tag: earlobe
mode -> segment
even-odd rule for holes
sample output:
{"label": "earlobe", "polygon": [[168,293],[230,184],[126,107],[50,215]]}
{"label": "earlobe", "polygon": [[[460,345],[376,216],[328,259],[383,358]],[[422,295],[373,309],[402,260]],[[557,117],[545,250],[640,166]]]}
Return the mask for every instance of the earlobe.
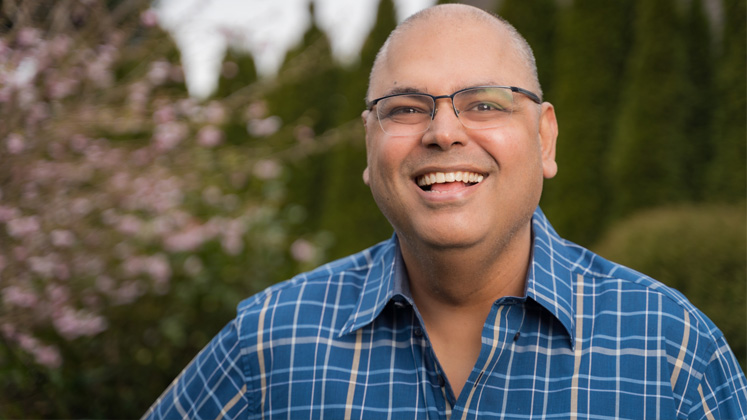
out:
{"label": "earlobe", "polygon": [[363,172],[362,176],[364,183],[368,186],[370,186],[370,180],[369,169],[370,168],[366,167]]}
{"label": "earlobe", "polygon": [[542,113],[540,117],[539,131],[542,153],[543,177],[548,179],[553,177],[557,174],[558,168],[555,158],[556,152],[556,144],[558,133],[558,126],[556,116],[552,104],[546,102],[542,104]]}

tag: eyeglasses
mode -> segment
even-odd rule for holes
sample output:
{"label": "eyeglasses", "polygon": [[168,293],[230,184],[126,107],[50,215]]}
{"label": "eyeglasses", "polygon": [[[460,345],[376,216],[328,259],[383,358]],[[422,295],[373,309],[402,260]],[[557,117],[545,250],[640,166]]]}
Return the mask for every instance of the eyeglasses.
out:
{"label": "eyeglasses", "polygon": [[514,92],[522,94],[538,104],[543,103],[536,93],[514,86],[479,86],[460,90],[449,95],[435,96],[423,93],[401,93],[389,95],[368,102],[368,109],[372,110],[376,106],[376,114],[382,130],[389,135],[402,136],[419,134],[426,131],[435,117],[436,109],[436,100],[447,98],[451,99],[454,112],[464,126],[471,129],[481,129],[494,128],[504,125],[509,121],[514,109]]}

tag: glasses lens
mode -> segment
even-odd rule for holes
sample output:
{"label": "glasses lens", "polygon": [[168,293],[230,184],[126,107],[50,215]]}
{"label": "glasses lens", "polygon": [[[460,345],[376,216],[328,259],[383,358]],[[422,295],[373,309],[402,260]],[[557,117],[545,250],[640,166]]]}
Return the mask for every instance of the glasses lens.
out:
{"label": "glasses lens", "polygon": [[433,100],[430,96],[413,94],[411,95],[402,95],[386,98],[379,101],[376,106],[379,121],[384,132],[391,135],[406,135],[419,133],[425,131],[429,124],[433,110],[434,104]]}
{"label": "glasses lens", "polygon": [[495,87],[486,87],[482,88],[476,88],[463,91],[454,96],[454,105],[457,111],[462,124],[469,128],[494,128],[505,124],[509,119],[514,107],[513,95],[511,90],[507,88]]}

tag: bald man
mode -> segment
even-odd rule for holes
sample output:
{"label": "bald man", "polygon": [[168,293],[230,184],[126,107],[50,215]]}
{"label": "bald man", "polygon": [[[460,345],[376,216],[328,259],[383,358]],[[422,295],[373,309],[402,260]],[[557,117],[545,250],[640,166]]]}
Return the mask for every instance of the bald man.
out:
{"label": "bald man", "polygon": [[272,287],[240,303],[237,316],[210,342],[145,415],[149,418],[431,419],[624,418],[744,418],[747,408],[745,377],[719,329],[679,293],[641,274],[608,261],[558,237],[538,207],[544,179],[554,177],[557,123],[553,105],[543,101],[531,48],[509,23],[478,8],[451,4],[426,9],[400,24],[380,50],[371,73],[366,108],[361,115],[366,129],[367,167],[363,176],[377,204],[394,229],[394,235],[385,242]]}

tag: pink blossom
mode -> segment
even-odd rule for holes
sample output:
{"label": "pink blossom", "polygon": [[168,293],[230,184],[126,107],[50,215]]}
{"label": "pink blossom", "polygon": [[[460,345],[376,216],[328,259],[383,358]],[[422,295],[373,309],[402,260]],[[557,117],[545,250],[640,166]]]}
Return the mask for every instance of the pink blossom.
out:
{"label": "pink blossom", "polygon": [[297,140],[302,143],[307,143],[313,141],[315,136],[314,129],[306,125],[298,125],[294,130],[294,135]]}
{"label": "pink blossom", "polygon": [[26,27],[19,30],[16,41],[20,47],[29,47],[34,45],[38,43],[41,39],[40,32],[37,28]]}
{"label": "pink blossom", "polygon": [[19,154],[25,150],[25,142],[23,136],[19,134],[15,133],[11,133],[6,139],[6,147],[9,153],[15,155]]}
{"label": "pink blossom", "polygon": [[193,118],[198,115],[201,109],[197,102],[192,98],[187,98],[177,101],[177,108],[181,114],[189,117]]}
{"label": "pink blossom", "polygon": [[302,262],[309,262],[313,261],[316,256],[317,251],[315,246],[307,240],[301,239],[297,239],[291,246],[291,254],[293,258],[297,261]]}
{"label": "pink blossom", "polygon": [[111,45],[100,45],[94,55],[95,59],[88,62],[86,69],[88,78],[95,83],[98,87],[105,88],[111,86],[114,80],[114,76],[112,71],[111,66],[115,59],[117,54],[117,48]]}
{"label": "pink blossom", "polygon": [[126,283],[119,288],[112,291],[111,294],[115,304],[119,305],[123,305],[132,303],[140,296],[144,294],[144,291],[142,287],[137,281],[131,281]]}
{"label": "pink blossom", "polygon": [[155,130],[153,138],[157,149],[160,151],[165,151],[173,149],[178,144],[186,137],[188,130],[185,124],[177,122],[169,122],[169,123],[158,125]]}
{"label": "pink blossom", "polygon": [[137,82],[130,85],[128,99],[128,103],[132,109],[139,110],[144,109],[147,103],[150,92],[150,87],[147,83],[143,82]]}
{"label": "pink blossom", "polygon": [[58,35],[47,43],[47,48],[50,54],[54,58],[60,58],[65,56],[69,52],[72,45],[72,41],[70,37],[65,35]]}
{"label": "pink blossom", "polygon": [[14,207],[4,206],[0,205],[0,224],[16,218],[20,217],[20,210]]}
{"label": "pink blossom", "polygon": [[272,116],[262,119],[256,119],[250,120],[247,126],[247,130],[250,135],[257,137],[266,137],[271,135],[275,133],[279,130],[282,125],[282,120],[277,116]]}
{"label": "pink blossom", "polygon": [[49,118],[51,113],[49,104],[46,102],[36,102],[30,109],[27,115],[25,122],[28,126],[36,126],[40,122]]}
{"label": "pink blossom", "polygon": [[154,288],[157,294],[163,294],[168,291],[170,276],[171,278],[172,273],[170,265],[165,255],[159,253],[148,258],[146,268],[147,272],[154,281]]}
{"label": "pink blossom", "polygon": [[41,257],[37,256],[33,256],[28,259],[28,264],[31,271],[37,274],[46,279],[53,278],[55,273],[56,261],[52,255],[49,255]]}
{"label": "pink blossom", "polygon": [[276,178],[280,175],[282,167],[274,160],[260,160],[255,163],[253,168],[253,172],[255,176],[261,179],[267,180]]}
{"label": "pink blossom", "polygon": [[70,297],[70,293],[67,287],[57,284],[49,284],[45,289],[45,294],[47,298],[52,304],[52,306],[58,306],[68,301]]}
{"label": "pink blossom", "polygon": [[151,63],[150,68],[147,75],[148,80],[154,85],[158,86],[164,83],[169,79],[171,66],[169,62],[163,60],[159,60]]}
{"label": "pink blossom", "polygon": [[216,146],[222,142],[223,138],[223,132],[217,128],[213,126],[206,126],[201,128],[197,134],[197,140],[199,145],[206,147],[212,147]]}
{"label": "pink blossom", "polygon": [[268,111],[266,102],[262,101],[254,102],[247,107],[246,114],[246,119],[251,120],[261,119],[265,117]]}
{"label": "pink blossom", "polygon": [[93,336],[107,329],[108,325],[106,321],[103,317],[84,310],[76,310],[70,307],[64,307],[56,313],[53,319],[53,324],[58,333],[64,338],[68,340],[72,340],[79,337],[86,336]]}
{"label": "pink blossom", "polygon": [[204,111],[205,117],[208,123],[213,124],[222,124],[225,120],[226,116],[226,112],[223,106],[220,102],[216,101],[212,101],[205,107]]}
{"label": "pink blossom", "polygon": [[29,236],[40,231],[40,225],[39,218],[35,216],[26,217],[16,218],[7,222],[6,229],[9,235],[15,238],[20,238]]}
{"label": "pink blossom", "polygon": [[176,113],[174,107],[169,105],[159,107],[153,114],[154,121],[158,124],[164,124],[176,120]]}
{"label": "pink blossom", "polygon": [[34,356],[36,362],[49,368],[58,368],[61,364],[62,360],[58,349],[54,346],[44,345],[35,338],[23,333],[17,333],[13,337],[22,349]]}
{"label": "pink blossom", "polygon": [[41,345],[32,350],[32,354],[34,355],[36,362],[51,369],[55,369],[60,367],[62,363],[62,358],[59,351],[56,346],[48,345]]}
{"label": "pink blossom", "polygon": [[244,246],[241,235],[236,233],[228,233],[223,235],[221,242],[222,247],[225,252],[230,255],[237,255],[243,250]]}
{"label": "pink blossom", "polygon": [[73,214],[80,216],[85,216],[90,213],[93,209],[93,205],[88,198],[77,198],[72,201],[70,208]]}
{"label": "pink blossom", "polygon": [[155,27],[158,23],[158,15],[154,9],[148,9],[143,11],[140,15],[140,21],[143,26],[148,27]]}
{"label": "pink blossom", "polygon": [[74,93],[77,89],[79,84],[79,80],[68,77],[56,77],[54,78],[49,78],[46,83],[49,96],[54,99],[62,99]]}
{"label": "pink blossom", "polygon": [[200,226],[194,226],[188,229],[169,236],[165,238],[164,245],[167,250],[174,252],[182,252],[193,251],[203,244],[207,240],[211,239],[211,235],[206,234],[205,230]]}
{"label": "pink blossom", "polygon": [[134,236],[142,230],[143,223],[140,219],[132,215],[127,214],[123,216],[118,220],[116,229],[120,232],[124,234]]}
{"label": "pink blossom", "polygon": [[3,302],[7,305],[28,308],[32,307],[37,304],[38,298],[36,294],[29,290],[13,285],[4,288],[2,291]]}
{"label": "pink blossom", "polygon": [[64,248],[70,247],[74,244],[75,238],[72,232],[68,230],[54,229],[50,234],[51,240],[53,245],[57,247]]}

